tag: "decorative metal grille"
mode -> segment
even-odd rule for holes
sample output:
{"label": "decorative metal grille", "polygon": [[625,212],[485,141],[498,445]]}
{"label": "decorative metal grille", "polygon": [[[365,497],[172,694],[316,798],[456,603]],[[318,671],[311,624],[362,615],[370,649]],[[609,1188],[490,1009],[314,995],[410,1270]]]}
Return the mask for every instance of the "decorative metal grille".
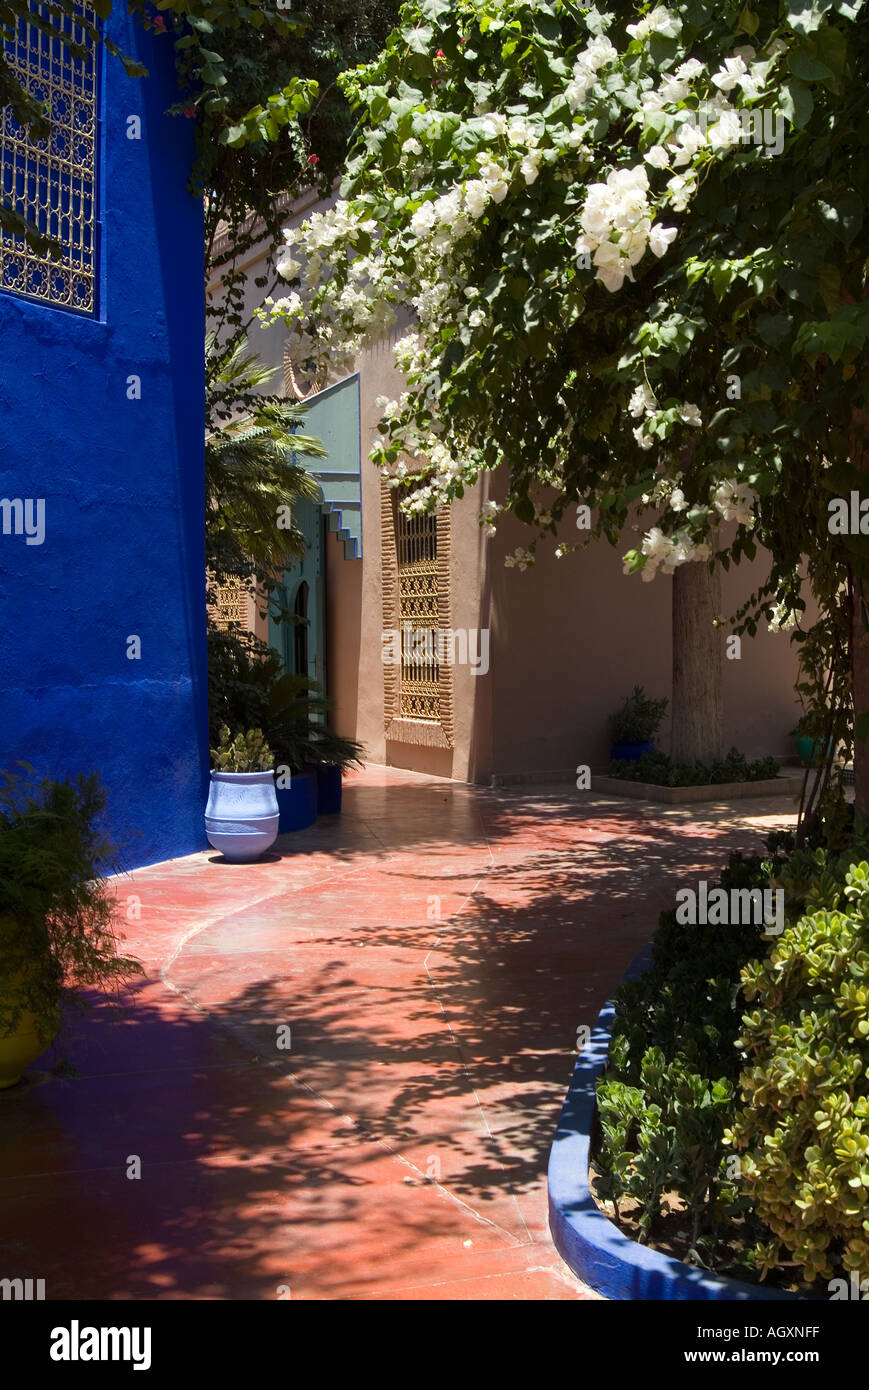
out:
{"label": "decorative metal grille", "polygon": [[[97,86],[98,53],[82,26],[70,16],[54,16],[54,24],[89,51],[84,58],[73,58],[65,44],[21,20],[15,37],[5,45],[5,56],[14,77],[46,107],[52,129],[47,139],[31,140],[7,107],[0,114],[0,180],[4,201],[33,222],[39,231],[59,243],[62,253],[59,261],[32,251],[24,241],[7,233],[0,235],[0,289],[87,314],[96,312],[96,230]],[[95,12],[85,3],[76,6],[77,13],[96,24]],[[48,17],[48,10],[34,5],[33,10]]]}
{"label": "decorative metal grille", "polygon": [[217,586],[216,597],[216,612],[214,616],[215,626],[222,631],[236,625],[247,626],[249,617],[249,589],[243,580],[233,576],[223,585]]}
{"label": "decorative metal grille", "polygon": [[[439,664],[437,656],[438,616],[437,520],[434,514],[407,516],[395,505],[395,528],[398,586],[398,611],[402,645],[402,657],[399,696],[399,714],[401,718],[435,720],[439,719]],[[416,642],[415,647],[408,642],[407,627],[412,629]]]}

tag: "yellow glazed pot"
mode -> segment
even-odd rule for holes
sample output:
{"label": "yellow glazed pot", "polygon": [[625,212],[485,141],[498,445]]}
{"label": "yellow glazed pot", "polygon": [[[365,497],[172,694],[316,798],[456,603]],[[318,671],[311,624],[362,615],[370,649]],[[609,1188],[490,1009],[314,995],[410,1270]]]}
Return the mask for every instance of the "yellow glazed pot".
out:
{"label": "yellow glazed pot", "polygon": [[[9,1088],[20,1080],[24,1071],[51,1043],[56,1035],[59,1025],[59,1017],[52,1023],[38,1017],[26,1007],[21,1012],[12,1032],[0,1035],[0,1090]],[[0,999],[5,1006],[14,1001],[15,996],[20,994],[22,984],[27,975],[28,965],[19,956],[0,959]]]}

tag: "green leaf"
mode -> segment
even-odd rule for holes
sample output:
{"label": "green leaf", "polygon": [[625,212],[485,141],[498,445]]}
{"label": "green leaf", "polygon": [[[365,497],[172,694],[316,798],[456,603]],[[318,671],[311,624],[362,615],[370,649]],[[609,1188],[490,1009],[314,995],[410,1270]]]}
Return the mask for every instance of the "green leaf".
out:
{"label": "green leaf", "polygon": [[739,30],[753,36],[756,33],[759,26],[759,20],[757,15],[746,6],[740,14],[737,23]]}
{"label": "green leaf", "polygon": [[819,293],[827,311],[832,314],[842,301],[841,282],[840,272],[836,266],[829,264],[825,264],[820,267],[818,278],[818,285]]}
{"label": "green leaf", "polygon": [[440,24],[442,20],[449,19],[454,10],[453,0],[419,0],[419,9],[425,20]]}
{"label": "green leaf", "polygon": [[770,347],[777,348],[783,343],[790,333],[792,326],[792,319],[787,315],[780,314],[776,315],[762,315],[758,317],[756,324],[758,336]]}
{"label": "green leaf", "polygon": [[834,77],[834,71],[811,52],[808,45],[793,50],[788,59],[788,67],[795,77],[807,82],[822,81],[828,81]]}
{"label": "green leaf", "polygon": [[432,52],[434,34],[431,26],[426,25],[413,28],[405,31],[404,38],[411,52],[424,56],[434,56]]}
{"label": "green leaf", "polygon": [[816,206],[824,219],[829,223],[837,239],[848,245],[853,241],[862,228],[865,218],[865,207],[862,197],[852,190],[847,190],[833,203],[819,200]]}
{"label": "green leaf", "polygon": [[784,84],[781,91],[780,108],[785,117],[798,129],[804,128],[810,119],[814,108],[814,101],[809,88],[799,81],[794,80]]}
{"label": "green leaf", "polygon": [[787,23],[797,34],[810,34],[819,28],[824,22],[823,16],[830,8],[831,0],[790,0],[787,6]]}

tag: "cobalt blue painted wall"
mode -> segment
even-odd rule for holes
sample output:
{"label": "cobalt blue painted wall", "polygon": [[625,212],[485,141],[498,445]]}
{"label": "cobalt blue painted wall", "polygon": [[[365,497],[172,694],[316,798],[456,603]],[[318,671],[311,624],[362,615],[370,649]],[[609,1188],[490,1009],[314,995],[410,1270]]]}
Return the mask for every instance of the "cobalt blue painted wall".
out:
{"label": "cobalt blue painted wall", "polygon": [[[114,15],[109,33],[124,51],[136,54],[150,70],[147,79],[129,79],[117,59],[101,54],[101,291],[96,321],[0,292],[0,497],[45,498],[47,532],[42,546],[25,546],[24,537],[0,534],[0,769],[26,758],[41,774],[59,777],[97,769],[108,789],[110,830],[122,841],[122,862],[127,868],[205,847],[203,820],[208,766],[203,527],[203,291],[201,205],[185,191],[192,155],[192,124],[163,114],[174,99],[172,40],[143,33],[126,15]],[[127,115],[142,117],[142,140],[127,140]],[[126,399],[126,378],[141,376],[142,400]],[[141,637],[142,660],[127,659],[127,637]]]}

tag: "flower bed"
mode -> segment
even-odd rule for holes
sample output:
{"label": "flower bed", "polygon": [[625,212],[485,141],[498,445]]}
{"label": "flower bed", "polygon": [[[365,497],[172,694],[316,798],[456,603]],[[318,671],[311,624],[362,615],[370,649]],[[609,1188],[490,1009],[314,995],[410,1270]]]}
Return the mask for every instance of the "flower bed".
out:
{"label": "flower bed", "polygon": [[766,781],[778,777],[780,764],[772,757],[751,761],[735,748],[731,748],[726,757],[707,765],[700,762],[680,764],[672,762],[668,755],[656,750],[643,754],[640,758],[628,761],[615,759],[610,763],[609,776],[623,780],[677,788],[733,783]]}

